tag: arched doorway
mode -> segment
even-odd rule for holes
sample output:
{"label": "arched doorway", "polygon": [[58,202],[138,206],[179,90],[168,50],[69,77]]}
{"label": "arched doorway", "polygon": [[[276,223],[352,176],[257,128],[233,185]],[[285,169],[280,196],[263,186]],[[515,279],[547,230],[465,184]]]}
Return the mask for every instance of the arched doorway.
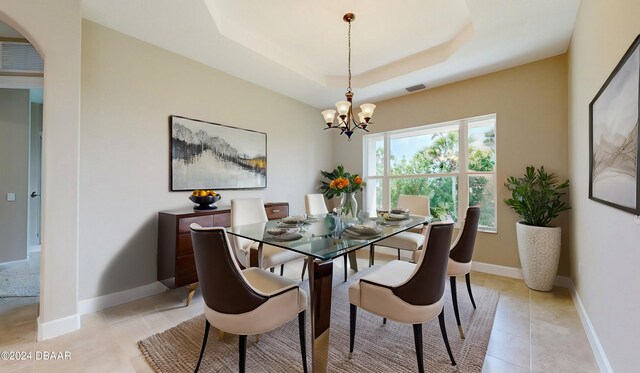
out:
{"label": "arched doorway", "polygon": [[14,299],[19,298],[37,297],[39,293],[40,250],[41,146],[43,100],[42,96],[44,64],[42,59],[33,46],[16,31],[4,23],[0,23],[0,189],[7,193],[0,201],[0,312],[8,307],[8,303],[26,303],[37,302],[37,299]]}
{"label": "arched doorway", "polygon": [[81,0],[62,2],[44,2],[36,0],[6,0],[0,6],[0,20],[19,32],[32,44],[44,59],[45,67],[44,80],[43,141],[42,187],[43,193],[42,204],[40,305],[38,309],[37,336],[39,340],[48,339],[80,328],[78,310],[78,218],[79,188],[80,84],[81,16]]}

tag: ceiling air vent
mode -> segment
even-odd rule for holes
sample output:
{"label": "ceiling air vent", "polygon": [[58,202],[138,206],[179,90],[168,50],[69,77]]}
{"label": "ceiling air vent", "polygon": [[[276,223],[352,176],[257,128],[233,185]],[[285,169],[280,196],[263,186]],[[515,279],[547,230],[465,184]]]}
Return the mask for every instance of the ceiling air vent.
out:
{"label": "ceiling air vent", "polygon": [[419,84],[410,87],[404,88],[409,92],[414,92],[425,89],[427,87],[423,84]]}
{"label": "ceiling air vent", "polygon": [[38,53],[32,45],[27,43],[2,41],[0,44],[0,72],[8,72],[17,73],[21,72],[38,73],[42,73],[44,70],[44,62]]}

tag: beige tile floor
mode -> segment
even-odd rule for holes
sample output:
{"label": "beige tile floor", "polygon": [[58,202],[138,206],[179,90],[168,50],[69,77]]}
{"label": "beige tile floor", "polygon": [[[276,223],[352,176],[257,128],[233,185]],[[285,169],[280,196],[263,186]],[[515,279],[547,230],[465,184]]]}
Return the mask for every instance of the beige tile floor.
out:
{"label": "beige tile floor", "polygon": [[[0,360],[0,372],[152,372],[136,346],[137,341],[171,327],[202,312],[203,300],[198,290],[189,308],[184,306],[186,289],[177,289],[160,294],[83,316],[81,330],[45,342],[36,342],[37,298],[9,298],[0,300],[0,351],[22,351],[26,352],[45,351],[61,352],[70,351],[72,359],[59,361],[36,361],[32,360],[14,361]],[[555,288],[551,293],[542,293],[528,290],[521,281],[498,276],[473,272],[472,283],[498,290],[501,295],[484,366],[483,372],[598,372],[597,366],[575,307],[567,289]],[[285,275],[293,279],[300,275],[302,261],[285,265]],[[376,265],[395,258],[393,254],[387,255],[379,250],[376,254]],[[367,252],[358,253],[358,263],[362,268],[368,264]],[[334,273],[337,277],[342,275],[342,260],[336,260]],[[465,301],[466,291],[460,301]],[[459,288],[464,289],[464,285],[460,283]]]}

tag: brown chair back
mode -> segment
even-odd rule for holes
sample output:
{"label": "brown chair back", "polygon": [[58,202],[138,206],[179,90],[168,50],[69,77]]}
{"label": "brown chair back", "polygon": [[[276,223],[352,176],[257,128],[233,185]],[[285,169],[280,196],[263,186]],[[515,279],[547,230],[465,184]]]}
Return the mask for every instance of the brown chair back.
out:
{"label": "brown chair back", "polygon": [[447,223],[443,224],[430,224],[427,244],[422,257],[414,274],[408,281],[401,285],[392,289],[394,294],[408,303],[414,305],[427,305],[435,303],[442,298],[444,293],[449,251],[453,227],[453,223]]}
{"label": "brown chair back", "polygon": [[235,262],[234,254],[232,253],[225,229],[220,227],[210,228],[202,228],[192,224],[191,229],[191,237],[199,283],[206,306],[220,313],[237,314],[248,312],[263,304],[268,298],[259,294],[247,284]]}
{"label": "brown chair back", "polygon": [[467,211],[464,225],[459,239],[450,252],[450,258],[460,263],[467,263],[471,261],[475,244],[479,221],[480,211],[480,207],[469,207]]}

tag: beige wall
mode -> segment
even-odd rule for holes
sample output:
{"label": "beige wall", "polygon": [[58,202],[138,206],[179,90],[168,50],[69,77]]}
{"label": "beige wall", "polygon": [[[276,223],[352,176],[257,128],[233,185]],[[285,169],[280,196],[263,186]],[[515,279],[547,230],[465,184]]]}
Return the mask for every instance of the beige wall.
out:
{"label": "beige wall", "polygon": [[[29,137],[29,121],[30,115],[29,90],[23,89],[0,89],[0,263],[26,259],[27,253],[27,224]],[[17,199],[13,202],[7,201],[7,193],[15,193]]]}
{"label": "beige wall", "polygon": [[303,194],[315,191],[320,170],[332,167],[331,138],[322,131],[322,120],[317,109],[148,44],[136,40],[94,23],[84,21],[82,47],[82,96],[80,246],[80,299],[86,299],[147,284],[156,281],[157,211],[192,206],[188,199],[189,192],[169,192],[169,131],[168,116],[173,114],[265,132],[268,137],[268,188],[248,191],[221,191],[223,198],[219,205],[228,205],[233,198],[256,196],[268,201],[289,201],[292,213],[304,212]]}
{"label": "beige wall", "polygon": [[43,155],[42,242],[40,287],[41,291],[38,333],[40,340],[80,327],[77,313],[78,223],[78,179],[80,111],[80,52],[81,30],[81,0],[52,1],[30,0],[3,0],[0,6],[0,19],[24,35],[34,46],[45,60],[44,82],[43,135]]}
{"label": "beige wall", "polygon": [[[640,229],[635,216],[588,199],[589,175],[589,104],[640,31],[640,3],[636,0],[605,1],[600,0],[582,0],[569,51],[569,160],[571,178],[576,181],[571,198],[573,205],[571,259],[572,277],[579,295],[613,371],[620,372],[634,372],[638,370],[636,340],[640,332],[640,324],[637,317],[640,313],[640,301],[637,295],[640,288]],[[600,361],[602,371],[608,368]]]}
{"label": "beige wall", "polygon": [[[548,59],[457,83],[378,103],[374,117],[375,124],[370,127],[372,132],[384,131],[436,123],[493,113],[497,113],[497,179],[498,185],[497,204],[498,234],[479,233],[474,256],[475,261],[520,268],[515,233],[515,224],[518,218],[502,201],[509,196],[503,184],[507,177],[521,175],[527,165],[543,166],[564,178],[568,176],[567,153],[567,84],[566,55]],[[351,170],[362,170],[362,137],[359,133],[348,143],[343,135],[335,141],[336,159]],[[556,221],[563,229],[563,251],[558,274],[568,275],[569,269],[567,224],[563,221]]]}

